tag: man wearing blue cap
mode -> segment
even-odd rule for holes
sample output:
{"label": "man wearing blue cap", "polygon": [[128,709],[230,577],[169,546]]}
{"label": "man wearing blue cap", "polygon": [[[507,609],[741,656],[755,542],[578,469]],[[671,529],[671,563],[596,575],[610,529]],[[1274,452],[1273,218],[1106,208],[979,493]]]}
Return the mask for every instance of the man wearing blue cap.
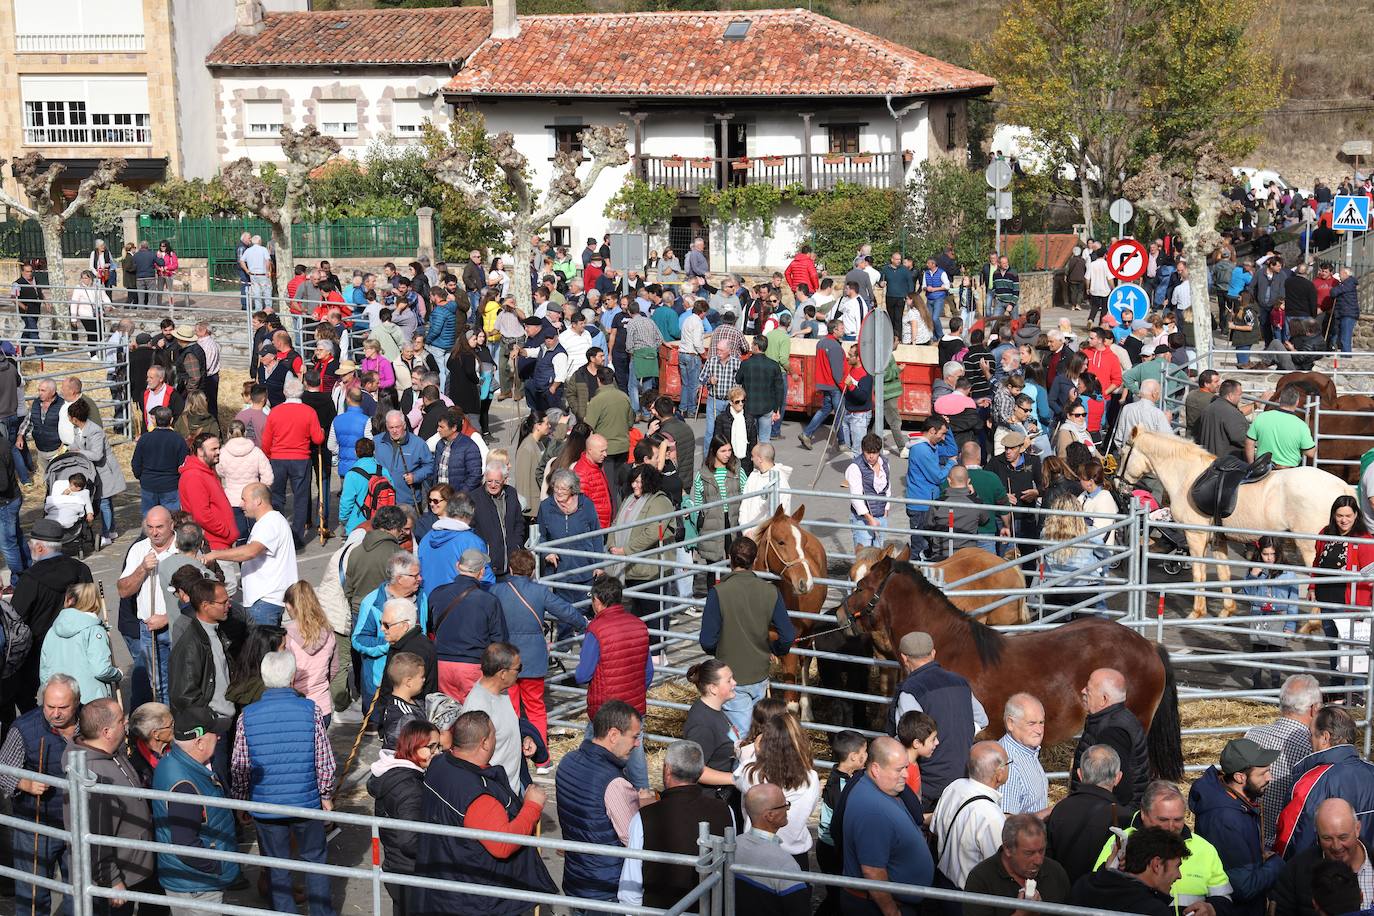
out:
{"label": "man wearing blue cap", "polygon": [[528,381],[525,387],[527,402],[531,410],[545,410],[555,407],[562,408],[564,401],[562,387],[568,377],[571,367],[568,353],[558,340],[559,331],[548,321],[531,317],[524,319],[528,342],[542,341],[542,346],[531,346],[523,348],[519,374]]}

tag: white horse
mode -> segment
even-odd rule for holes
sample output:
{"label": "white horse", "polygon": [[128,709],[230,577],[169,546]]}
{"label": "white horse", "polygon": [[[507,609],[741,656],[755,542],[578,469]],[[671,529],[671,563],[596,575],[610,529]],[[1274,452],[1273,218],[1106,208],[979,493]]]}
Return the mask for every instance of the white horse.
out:
{"label": "white horse", "polygon": [[[1328,523],[1332,502],[1341,495],[1354,495],[1354,489],[1336,476],[1314,467],[1302,467],[1275,470],[1261,480],[1242,486],[1235,510],[1223,523],[1229,528],[1290,532],[1315,535]],[[1190,441],[1138,428],[1131,433],[1129,451],[1120,475],[1124,481],[1135,481],[1147,473],[1157,478],[1167,491],[1174,521],[1192,525],[1212,525],[1212,518],[1195,507],[1190,496],[1192,485],[1217,457]],[[1197,559],[1206,556],[1210,544],[1214,559],[1228,558],[1224,541],[1213,542],[1210,532],[1186,530],[1194,583],[1206,582],[1206,563]],[[1311,538],[1293,538],[1305,566],[1313,565],[1316,542]],[[1237,613],[1229,584],[1224,586],[1223,618]],[[1196,595],[1191,618],[1206,617],[1206,598]],[[1230,567],[1216,563],[1220,581],[1230,583]],[[1251,534],[1227,534],[1228,539],[1245,542],[1254,540]]]}

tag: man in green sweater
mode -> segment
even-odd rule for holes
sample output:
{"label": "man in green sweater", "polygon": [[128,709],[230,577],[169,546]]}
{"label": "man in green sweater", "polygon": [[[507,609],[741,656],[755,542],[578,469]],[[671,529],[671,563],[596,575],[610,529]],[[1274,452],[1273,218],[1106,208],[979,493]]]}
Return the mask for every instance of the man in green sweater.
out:
{"label": "man in green sweater", "polygon": [[603,467],[612,491],[613,502],[618,509],[619,471],[626,463],[630,449],[629,432],[635,421],[635,415],[629,396],[614,383],[614,375],[609,368],[602,367],[599,372],[599,384],[588,405],[585,421],[595,433],[605,437],[607,444],[607,455]]}

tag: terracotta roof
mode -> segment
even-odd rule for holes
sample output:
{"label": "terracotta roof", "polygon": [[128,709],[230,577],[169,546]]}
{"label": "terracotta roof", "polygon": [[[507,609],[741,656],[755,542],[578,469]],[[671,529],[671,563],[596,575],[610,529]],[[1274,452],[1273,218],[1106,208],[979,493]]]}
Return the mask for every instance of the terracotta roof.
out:
{"label": "terracotta roof", "polygon": [[230,33],[207,55],[206,65],[212,67],[444,64],[468,57],[490,34],[491,12],[489,7],[448,7],[425,9],[389,9],[318,12],[266,13],[264,29],[254,37]]}
{"label": "terracotta roof", "polygon": [[[520,34],[516,40],[487,39],[446,87],[447,93],[479,95],[729,97],[924,95],[989,90],[996,84],[991,77],[952,65],[823,16],[800,9],[740,11],[520,16]],[[726,40],[725,31],[733,22],[750,21],[744,40]]]}

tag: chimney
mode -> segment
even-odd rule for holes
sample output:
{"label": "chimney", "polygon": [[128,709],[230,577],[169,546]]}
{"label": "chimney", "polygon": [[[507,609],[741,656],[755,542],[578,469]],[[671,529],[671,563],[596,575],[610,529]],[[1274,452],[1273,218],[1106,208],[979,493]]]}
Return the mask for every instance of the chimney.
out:
{"label": "chimney", "polygon": [[262,0],[235,0],[235,32],[240,35],[254,36],[260,33],[264,27],[264,8]]}
{"label": "chimney", "polygon": [[518,37],[520,30],[517,15],[515,0],[492,0],[492,37],[496,39],[512,39]]}

